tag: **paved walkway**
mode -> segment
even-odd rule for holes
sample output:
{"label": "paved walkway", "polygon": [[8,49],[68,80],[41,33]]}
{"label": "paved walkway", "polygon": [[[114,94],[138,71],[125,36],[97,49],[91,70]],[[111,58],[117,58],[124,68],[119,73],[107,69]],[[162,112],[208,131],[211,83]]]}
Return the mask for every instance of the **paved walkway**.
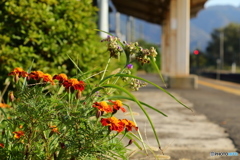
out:
{"label": "paved walkway", "polygon": [[[232,142],[228,137],[228,135],[223,128],[211,122],[207,119],[205,115],[197,113],[194,109],[193,104],[179,95],[173,92],[171,92],[174,96],[185,104],[193,110],[193,112],[187,109],[173,99],[165,93],[157,89],[150,86],[150,87],[143,88],[133,94],[140,100],[155,107],[163,112],[169,116],[165,117],[158,113],[152,110],[148,109],[147,110],[155,126],[161,145],[163,151],[166,156],[160,156],[161,154],[157,147],[157,143],[153,135],[150,125],[145,117],[143,113],[137,105],[133,103],[129,103],[133,109],[133,113],[134,111],[140,114],[135,116],[138,126],[147,145],[149,145],[152,149],[156,151],[154,157],[151,153],[147,156],[143,154],[138,153],[133,155],[131,159],[134,160],[149,159],[147,160],[158,159],[185,160],[206,160],[204,159],[235,160],[240,159],[240,157],[221,157],[217,156],[211,157],[209,152],[232,152],[236,151],[236,150]],[[136,152],[139,150],[132,144],[129,148]],[[154,81],[154,76],[148,76],[147,79]]]}

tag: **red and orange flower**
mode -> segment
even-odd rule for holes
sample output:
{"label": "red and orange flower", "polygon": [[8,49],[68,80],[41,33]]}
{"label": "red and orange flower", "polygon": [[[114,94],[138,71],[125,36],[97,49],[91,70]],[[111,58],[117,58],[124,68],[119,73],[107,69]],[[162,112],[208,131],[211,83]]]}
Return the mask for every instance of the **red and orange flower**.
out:
{"label": "red and orange flower", "polygon": [[39,80],[43,77],[44,73],[41,71],[32,71],[32,72],[28,74],[28,76],[30,79]]}
{"label": "red and orange flower", "polygon": [[13,132],[14,134],[14,138],[19,139],[23,136],[25,135],[24,131],[17,131]]}
{"label": "red and orange flower", "polygon": [[32,71],[32,72],[28,74],[29,79],[40,80],[42,79],[44,83],[45,82],[51,82],[49,83],[54,84],[52,77],[50,74],[46,74],[41,71]]}
{"label": "red and orange flower", "polygon": [[95,102],[93,106],[94,107],[98,109],[100,111],[102,111],[108,113],[112,113],[113,111],[112,107],[109,105],[108,105],[106,101],[103,101],[99,102]]}
{"label": "red and orange flower", "polygon": [[126,131],[132,131],[133,127],[137,132],[138,128],[134,122],[126,119],[118,119],[115,117],[111,117],[109,118],[102,118],[100,122],[101,122],[103,126],[109,126],[109,129],[112,130],[119,132],[125,131],[123,130],[126,129]]}
{"label": "red and orange flower", "polygon": [[19,67],[16,68],[11,72],[7,75],[14,75],[14,76],[16,83],[19,79],[19,77],[27,77],[28,75],[28,73],[21,68]]}
{"label": "red and orange flower", "polygon": [[121,109],[123,112],[126,112],[125,108],[123,108],[123,105],[121,101],[119,100],[114,101],[110,100],[108,101],[114,104],[113,105],[112,108],[113,106],[113,112],[115,112]]}
{"label": "red and orange flower", "polygon": [[102,118],[101,121],[102,125],[105,126],[109,126],[109,129],[112,130],[119,132],[122,132],[124,129],[125,124],[115,117],[111,117],[109,118]]}
{"label": "red and orange flower", "polygon": [[44,82],[51,82],[49,83],[54,84],[54,82],[51,75],[49,74],[43,74],[41,78],[42,78]]}
{"label": "red and orange flower", "polygon": [[126,130],[128,131],[132,131],[132,127],[133,129],[134,127],[137,132],[138,128],[133,121],[131,121],[126,119],[122,119],[121,122],[123,122],[125,125]]}
{"label": "red and orange flower", "polygon": [[75,78],[70,78],[72,79],[65,80],[62,84],[68,91],[69,89],[71,90],[74,89],[72,90],[77,90],[81,92],[85,89],[85,83],[83,81],[79,81]]}
{"label": "red and orange flower", "polygon": [[55,75],[53,77],[53,81],[54,79],[59,80],[60,84],[61,83],[68,80],[68,78],[66,74],[62,73],[61,74]]}

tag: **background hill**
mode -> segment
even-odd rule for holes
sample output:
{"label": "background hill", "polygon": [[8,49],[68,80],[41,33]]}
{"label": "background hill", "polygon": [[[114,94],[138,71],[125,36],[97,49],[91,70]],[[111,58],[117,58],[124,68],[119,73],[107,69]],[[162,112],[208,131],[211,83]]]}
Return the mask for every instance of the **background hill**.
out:
{"label": "background hill", "polygon": [[[224,27],[230,23],[240,23],[240,6],[236,7],[228,5],[224,6],[220,5],[218,6],[212,6],[201,10],[196,17],[191,19],[190,24],[190,50],[194,50],[194,49],[198,48],[204,51],[205,50],[208,43],[211,39],[211,33],[214,29]],[[149,23],[135,18],[134,21],[134,25],[132,26],[131,35],[132,33],[135,40],[139,39],[143,39],[147,41],[152,43],[159,44],[161,43],[161,26],[154,24]],[[125,15],[121,15],[121,32],[124,36],[125,35],[127,34],[126,27],[128,17]],[[109,21],[114,22],[114,18],[112,17]],[[109,26],[115,27],[113,23]],[[240,33],[239,31],[239,35],[240,37]],[[240,27],[239,30],[240,32]]]}
{"label": "background hill", "polygon": [[[206,48],[208,41],[212,40],[211,39],[211,33],[214,29],[224,27],[230,23],[240,23],[240,7],[236,7],[228,5],[225,6],[214,6],[206,8],[202,10],[198,13],[197,17],[191,19],[191,30],[190,34],[191,44],[191,50],[192,50],[198,47],[204,50]],[[240,37],[240,33],[239,31],[239,35]],[[240,32],[240,27],[239,30]]]}

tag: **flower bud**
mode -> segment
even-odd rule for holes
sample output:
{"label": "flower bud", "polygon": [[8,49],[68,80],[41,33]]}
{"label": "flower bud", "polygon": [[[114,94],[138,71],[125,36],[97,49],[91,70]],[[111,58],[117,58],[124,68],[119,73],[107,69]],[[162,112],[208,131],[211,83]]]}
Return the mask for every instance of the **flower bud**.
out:
{"label": "flower bud", "polygon": [[103,115],[101,114],[105,113],[99,110],[96,112],[96,117],[97,119]]}
{"label": "flower bud", "polygon": [[133,139],[130,139],[128,143],[125,147],[127,147],[133,143]]}
{"label": "flower bud", "polygon": [[132,144],[133,143],[133,139],[130,139],[128,145],[128,146]]}
{"label": "flower bud", "polygon": [[82,94],[80,93],[82,93],[79,89],[76,94],[76,99],[80,99]]}
{"label": "flower bud", "polygon": [[9,98],[12,103],[15,99],[13,92],[11,91],[9,94]]}
{"label": "flower bud", "polygon": [[59,143],[60,147],[63,149],[67,148],[66,147],[66,145],[64,143],[60,142]]}

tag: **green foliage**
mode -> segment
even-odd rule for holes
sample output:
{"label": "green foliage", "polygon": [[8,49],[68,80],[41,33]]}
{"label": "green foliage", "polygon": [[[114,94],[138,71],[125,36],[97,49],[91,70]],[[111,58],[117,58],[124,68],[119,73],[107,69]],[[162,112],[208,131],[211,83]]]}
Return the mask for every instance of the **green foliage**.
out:
{"label": "green foliage", "polygon": [[[13,159],[67,159],[80,157],[84,159],[90,159],[98,157],[102,157],[111,156],[117,158],[108,151],[121,153],[117,157],[124,156],[126,149],[123,145],[117,138],[112,139],[112,135],[106,136],[110,133],[106,127],[102,127],[94,115],[95,115],[95,109],[89,104],[85,105],[82,101],[74,100],[75,94],[68,95],[71,97],[69,101],[67,98],[66,93],[51,96],[42,92],[43,86],[33,86],[31,87],[26,87],[22,90],[16,91],[15,97],[21,98],[10,105],[13,107],[2,111],[11,118],[5,117],[1,121],[1,128],[4,128],[5,132],[1,137],[1,143],[5,143],[5,147],[1,149],[0,156],[1,157]],[[17,131],[24,131],[24,135],[18,139],[18,138],[13,137],[13,132]],[[53,131],[54,128],[58,130]]]}
{"label": "green foliage", "polygon": [[[155,48],[158,54],[157,53],[156,59],[156,63],[159,68],[160,68],[161,64],[161,62],[160,64],[161,60],[160,49],[159,51],[160,47],[159,46],[155,44],[149,43],[141,39],[139,41],[138,39],[138,44],[144,48],[148,48],[153,47]],[[144,65],[140,64],[142,63],[136,63],[137,70],[143,70],[148,73],[152,73],[157,71],[156,70],[154,66],[152,65],[154,64]]]}
{"label": "green foliage", "polygon": [[209,42],[207,49],[208,58],[209,62],[208,61],[209,65],[211,65],[215,64],[216,67],[216,60],[219,59],[220,59],[220,41],[222,32],[224,34],[223,38],[224,52],[224,63],[226,66],[230,66],[231,64],[235,62],[238,65],[240,65],[240,24],[236,24],[232,23],[227,26],[223,28],[216,29],[212,32],[211,37],[212,35],[212,41]]}
{"label": "green foliage", "polygon": [[[133,143],[141,150],[145,150],[150,149],[143,140],[140,126],[137,126],[131,107],[126,104],[128,100],[135,102],[147,118],[152,128],[159,149],[161,150],[160,142],[150,115],[146,111],[145,107],[151,109],[164,116],[168,116],[157,109],[139,100],[128,90],[128,86],[137,91],[141,86],[142,81],[146,82],[156,87],[170,96],[185,107],[189,108],[163,88],[149,81],[131,74],[130,62],[138,61],[143,64],[154,63],[158,52],[153,48],[149,49],[144,49],[136,43],[129,44],[122,42],[116,37],[110,36],[103,40],[107,42],[109,58],[104,69],[99,67],[103,72],[97,74],[96,83],[91,83],[91,80],[87,75],[93,72],[82,72],[74,61],[70,59],[79,72],[74,79],[64,74],[60,74],[53,76],[40,71],[26,71],[21,68],[16,68],[8,75],[13,75],[16,88],[13,92],[9,91],[9,97],[5,104],[0,102],[0,157],[4,159],[24,159],[28,160],[35,159],[47,159],[51,160],[70,159],[128,159],[130,155],[127,154],[127,147]],[[110,72],[110,62],[116,63],[115,58],[119,58],[125,56],[125,63],[117,70]],[[118,118],[119,114],[115,114],[120,111],[125,112],[127,111],[131,114],[131,120]],[[117,81],[125,81],[124,85],[119,85]],[[128,144],[123,140],[127,138]],[[125,95],[118,95],[119,92]],[[95,77],[95,74],[89,77]],[[78,78],[82,79],[79,82]]]}
{"label": "green foliage", "polygon": [[86,71],[95,70],[99,71],[99,67],[103,67],[108,56],[98,37],[93,29],[96,28],[96,13],[97,9],[92,5],[92,0],[82,0],[78,1],[66,0],[5,0],[0,2],[0,74],[1,72],[0,81],[1,83],[0,88],[3,89],[2,84],[8,73],[13,68],[17,67],[28,68],[32,67],[33,71],[41,68],[42,71],[50,73],[57,73],[62,72],[71,75],[76,75],[78,71],[69,59],[70,56],[78,65],[82,71]]}

